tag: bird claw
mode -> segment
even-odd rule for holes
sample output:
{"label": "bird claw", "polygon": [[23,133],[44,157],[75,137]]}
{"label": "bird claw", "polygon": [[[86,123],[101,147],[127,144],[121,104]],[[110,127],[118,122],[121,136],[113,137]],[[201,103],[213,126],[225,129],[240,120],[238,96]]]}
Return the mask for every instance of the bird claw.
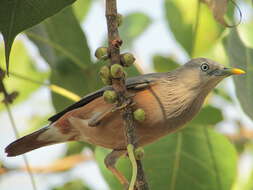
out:
{"label": "bird claw", "polygon": [[115,112],[115,111],[123,109],[127,107],[128,106],[134,106],[135,104],[132,100],[131,98],[135,96],[135,94],[133,93],[129,93],[127,96],[127,100],[120,106],[119,106],[116,104],[114,104],[114,105],[111,109],[101,113],[96,114],[92,117],[89,119],[88,124],[90,127],[94,127],[98,126],[101,121],[104,118],[109,114]]}

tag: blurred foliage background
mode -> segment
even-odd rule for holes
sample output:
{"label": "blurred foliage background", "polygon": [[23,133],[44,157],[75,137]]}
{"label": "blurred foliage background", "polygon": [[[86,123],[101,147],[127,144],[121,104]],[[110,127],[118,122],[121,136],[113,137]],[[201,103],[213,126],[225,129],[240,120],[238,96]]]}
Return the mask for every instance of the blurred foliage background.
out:
{"label": "blurred foliage background", "polygon": [[[208,57],[228,66],[238,67],[247,71],[247,75],[228,79],[218,86],[209,97],[203,109],[193,121],[184,129],[176,133],[163,138],[157,142],[145,148],[144,166],[148,181],[151,189],[160,190],[202,189],[209,190],[253,190],[253,150],[252,146],[253,128],[253,49],[253,14],[251,0],[239,0],[235,1],[238,7],[230,1],[220,1],[219,6],[225,6],[224,2],[228,3],[224,13],[217,14],[210,4],[216,0],[205,1],[191,0],[160,0],[156,2],[150,2],[142,0],[135,2],[128,2],[118,1],[119,10],[124,16],[123,23],[120,29],[120,34],[124,42],[122,52],[129,51],[134,52],[137,59],[135,68],[128,70],[128,77],[149,72],[166,72],[176,68],[192,57]],[[90,0],[42,1],[11,3],[7,0],[2,0],[0,4],[0,30],[4,37],[0,41],[0,68],[5,69],[5,62],[9,60],[10,77],[3,79],[8,91],[18,91],[19,95],[12,105],[15,120],[22,136],[47,124],[47,118],[54,113],[60,111],[74,101],[62,95],[56,85],[76,94],[80,97],[103,86],[97,74],[100,67],[104,64],[95,60],[93,55],[96,48],[106,43],[106,27],[104,13],[104,0]],[[110,172],[106,170],[103,160],[109,150],[84,143],[74,142],[62,145],[56,145],[37,150],[28,154],[32,170],[35,174],[37,189],[64,190],[101,190],[110,189],[115,190],[123,189]],[[4,154],[4,147],[14,139],[11,128],[7,128],[9,122],[4,105],[0,103],[0,144],[0,190],[9,190],[23,187],[27,189],[31,189],[24,165],[21,158],[6,158]],[[130,163],[127,158],[122,158],[117,165],[130,179],[131,171]],[[223,24],[233,24],[240,22],[237,27],[227,28]],[[14,36],[22,32],[16,39],[13,44]],[[10,58],[8,56],[13,42]],[[0,100],[4,96],[0,94]]]}

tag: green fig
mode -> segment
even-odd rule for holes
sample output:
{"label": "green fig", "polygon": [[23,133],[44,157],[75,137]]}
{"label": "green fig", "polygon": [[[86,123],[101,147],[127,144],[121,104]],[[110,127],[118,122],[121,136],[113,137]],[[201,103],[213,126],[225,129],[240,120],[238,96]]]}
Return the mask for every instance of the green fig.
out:
{"label": "green fig", "polygon": [[114,78],[120,78],[124,76],[124,70],[122,66],[118,64],[115,64],[111,66],[111,76]]}
{"label": "green fig", "polygon": [[145,115],[146,115],[144,110],[139,108],[140,109],[138,109],[133,112],[135,120],[140,121],[138,122],[143,122],[145,119]]}
{"label": "green fig", "polygon": [[144,149],[141,147],[140,147],[136,149],[135,152],[135,157],[138,161],[139,160],[143,159],[144,155]]}
{"label": "green fig", "polygon": [[95,52],[95,57],[100,60],[103,59],[107,59],[108,57],[108,48],[106,47],[99,47]]}
{"label": "green fig", "polygon": [[121,25],[123,21],[123,15],[122,15],[118,13],[117,15],[117,19],[118,27],[121,26]]}
{"label": "green fig", "polygon": [[115,103],[117,100],[117,93],[115,91],[111,90],[106,90],[103,94],[103,96],[104,100],[108,103]]}
{"label": "green fig", "polygon": [[127,67],[131,66],[135,61],[136,60],[134,56],[132,55],[134,54],[128,53],[123,53],[125,54],[121,54],[120,57],[122,64]]}

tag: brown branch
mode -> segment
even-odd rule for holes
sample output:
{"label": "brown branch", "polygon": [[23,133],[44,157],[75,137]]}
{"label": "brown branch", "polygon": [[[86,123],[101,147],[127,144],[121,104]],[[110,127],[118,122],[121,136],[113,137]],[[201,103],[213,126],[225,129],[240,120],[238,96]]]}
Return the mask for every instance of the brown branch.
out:
{"label": "brown branch", "polygon": [[[123,76],[122,78],[112,80],[112,86],[114,90],[118,93],[119,101],[118,99],[119,106],[126,105],[122,110],[122,117],[124,121],[125,135],[127,144],[132,144],[136,149],[137,143],[135,131],[135,124],[133,116],[133,111],[131,105],[132,100],[128,94],[125,84],[125,80]],[[106,14],[108,34],[108,51],[110,59],[110,65],[116,64],[120,64],[120,48],[122,41],[120,38],[118,30],[117,11],[117,4],[116,0],[106,0]],[[148,185],[145,179],[144,171],[140,160],[137,160],[137,169],[138,167],[136,185],[139,190],[148,190]]]}

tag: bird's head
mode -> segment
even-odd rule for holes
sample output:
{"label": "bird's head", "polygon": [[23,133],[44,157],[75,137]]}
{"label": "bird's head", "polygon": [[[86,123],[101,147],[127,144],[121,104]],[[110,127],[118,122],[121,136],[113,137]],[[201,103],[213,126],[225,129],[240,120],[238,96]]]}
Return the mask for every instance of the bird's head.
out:
{"label": "bird's head", "polygon": [[206,58],[196,58],[191,60],[184,65],[178,70],[180,74],[179,74],[181,79],[185,85],[190,87],[193,88],[205,89],[209,91],[210,90],[214,88],[221,80],[229,76],[234,75],[238,75],[245,74],[245,71],[242,70],[237,68],[226,68],[225,66]]}

